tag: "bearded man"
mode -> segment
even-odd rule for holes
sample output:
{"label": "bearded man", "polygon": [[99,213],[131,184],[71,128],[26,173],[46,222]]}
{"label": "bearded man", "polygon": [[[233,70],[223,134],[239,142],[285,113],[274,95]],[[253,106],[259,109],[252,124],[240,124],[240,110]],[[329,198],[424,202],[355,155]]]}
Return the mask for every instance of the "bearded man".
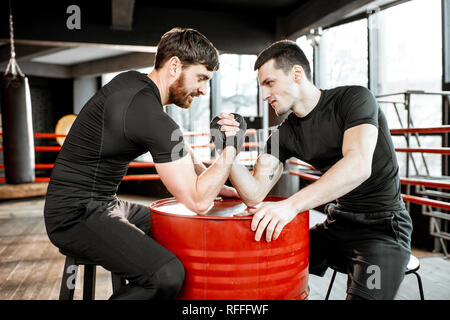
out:
{"label": "bearded man", "polygon": [[[127,279],[128,283],[113,294],[112,299],[170,299],[176,297],[184,281],[184,269],[180,261],[171,253],[151,238],[149,207],[122,201],[115,195],[131,160],[149,151],[161,180],[171,194],[189,209],[203,215],[217,196],[238,196],[233,188],[224,186],[239,148],[229,142],[217,160],[207,169],[194,159],[191,149],[185,144],[179,127],[163,110],[163,105],[174,104],[185,109],[190,107],[194,97],[206,94],[207,83],[219,66],[218,52],[208,39],[195,30],[175,28],[164,34],[158,45],[154,70],[148,75],[133,71],[121,73],[101,89],[87,102],[74,122],[55,163],[47,193],[44,213],[47,232],[52,243],[59,248],[76,256],[86,258]],[[240,142],[245,132],[231,116],[220,123],[225,136]]]}

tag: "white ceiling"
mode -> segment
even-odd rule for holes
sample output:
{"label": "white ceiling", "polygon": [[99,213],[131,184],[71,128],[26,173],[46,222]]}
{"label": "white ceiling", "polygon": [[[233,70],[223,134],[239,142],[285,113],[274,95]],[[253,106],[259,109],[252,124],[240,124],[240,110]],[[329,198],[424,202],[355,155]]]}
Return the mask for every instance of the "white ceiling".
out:
{"label": "white ceiling", "polygon": [[62,65],[72,65],[85,62],[121,55],[129,53],[131,51],[123,50],[105,48],[85,47],[77,47],[42,56],[32,59],[32,61],[36,62],[53,64]]}

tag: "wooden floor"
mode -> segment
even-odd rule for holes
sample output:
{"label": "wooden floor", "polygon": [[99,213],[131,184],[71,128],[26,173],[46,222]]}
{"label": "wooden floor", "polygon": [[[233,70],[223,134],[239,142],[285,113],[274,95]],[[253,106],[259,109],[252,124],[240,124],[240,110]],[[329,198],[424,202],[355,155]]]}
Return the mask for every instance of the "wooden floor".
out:
{"label": "wooden floor", "polygon": [[[60,284],[64,262],[64,258],[49,241],[45,229],[42,213],[44,201],[42,197],[32,200],[17,200],[0,202],[0,300],[37,300],[58,299]],[[422,278],[425,296],[429,300],[450,300],[450,260],[446,259],[441,255],[415,250],[414,254],[419,257],[421,265],[419,272]],[[323,278],[311,275],[309,281],[310,290],[309,300],[323,300],[331,277],[331,270],[329,269]],[[98,266],[97,274],[96,299],[106,299],[111,295],[112,291],[109,272]],[[419,299],[417,281],[414,275],[408,275],[403,282],[396,298],[400,300],[412,300]],[[338,273],[330,299],[345,300],[346,276]],[[81,299],[82,291],[82,270],[80,270],[76,284],[75,299]],[[310,225],[323,221],[324,215],[317,212],[311,212]],[[155,199],[123,196],[122,198],[149,205],[148,204]]]}

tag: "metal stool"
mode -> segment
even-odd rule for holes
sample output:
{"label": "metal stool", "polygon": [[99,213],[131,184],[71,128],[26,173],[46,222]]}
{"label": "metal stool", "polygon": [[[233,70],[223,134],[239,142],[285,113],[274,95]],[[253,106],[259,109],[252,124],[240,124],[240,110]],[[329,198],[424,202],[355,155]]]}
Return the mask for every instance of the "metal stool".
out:
{"label": "metal stool", "polygon": [[[420,296],[421,300],[424,300],[424,296],[421,278],[417,272],[420,268],[420,264],[419,260],[415,256],[411,254],[410,259],[406,268],[405,275],[407,275],[413,273],[417,278]],[[337,272],[346,273],[344,272],[338,268],[333,266],[330,268],[334,270],[328,289],[325,299],[326,300],[328,300],[331,291]]]}
{"label": "metal stool", "polygon": [[[79,265],[84,265],[83,294],[83,300],[95,300],[96,267],[97,265],[88,259],[80,257],[78,257],[69,251],[60,249],[59,251],[66,257],[60,291],[59,300],[73,300],[75,288],[75,283]],[[125,279],[111,272],[113,293],[117,291],[121,286],[125,285]],[[69,280],[73,280],[73,284],[68,283]],[[72,279],[68,278],[72,277]]]}
{"label": "metal stool", "polygon": [[420,296],[421,298],[421,300],[425,300],[423,290],[421,278],[419,274],[416,272],[418,271],[420,267],[420,263],[418,259],[418,258],[411,254],[409,262],[406,269],[405,274],[406,275],[413,273],[417,278]]}

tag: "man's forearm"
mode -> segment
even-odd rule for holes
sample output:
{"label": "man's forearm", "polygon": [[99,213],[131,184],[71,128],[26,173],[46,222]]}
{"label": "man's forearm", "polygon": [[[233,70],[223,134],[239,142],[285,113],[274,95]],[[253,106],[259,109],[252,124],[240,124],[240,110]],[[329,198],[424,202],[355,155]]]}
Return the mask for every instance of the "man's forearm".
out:
{"label": "man's forearm", "polygon": [[276,158],[266,154],[262,154],[258,159],[254,167],[254,171],[253,175],[242,165],[235,161],[231,170],[230,177],[231,182],[238,192],[244,203],[248,206],[254,206],[259,203],[262,202],[268,193],[279,179],[282,173],[283,167],[280,161]]}
{"label": "man's forearm", "polygon": [[360,170],[361,166],[351,158],[344,157],[328,170],[320,179],[299,191],[286,200],[300,212],[311,209],[332,201],[344,195],[353,190],[366,180],[371,174],[367,174],[367,170]]}
{"label": "man's forearm", "polygon": [[213,201],[219,193],[223,186],[229,176],[232,164],[234,159],[236,155],[236,149],[233,147],[226,147],[222,152],[218,159],[208,168],[201,173],[198,177],[196,183],[196,192],[198,199],[198,201],[202,203],[204,207],[208,207]]}
{"label": "man's forearm", "polygon": [[232,184],[235,188],[239,194],[244,203],[251,206],[257,203],[258,198],[259,194],[259,183],[244,165],[240,164],[236,161],[235,161],[232,166],[229,178]]}

